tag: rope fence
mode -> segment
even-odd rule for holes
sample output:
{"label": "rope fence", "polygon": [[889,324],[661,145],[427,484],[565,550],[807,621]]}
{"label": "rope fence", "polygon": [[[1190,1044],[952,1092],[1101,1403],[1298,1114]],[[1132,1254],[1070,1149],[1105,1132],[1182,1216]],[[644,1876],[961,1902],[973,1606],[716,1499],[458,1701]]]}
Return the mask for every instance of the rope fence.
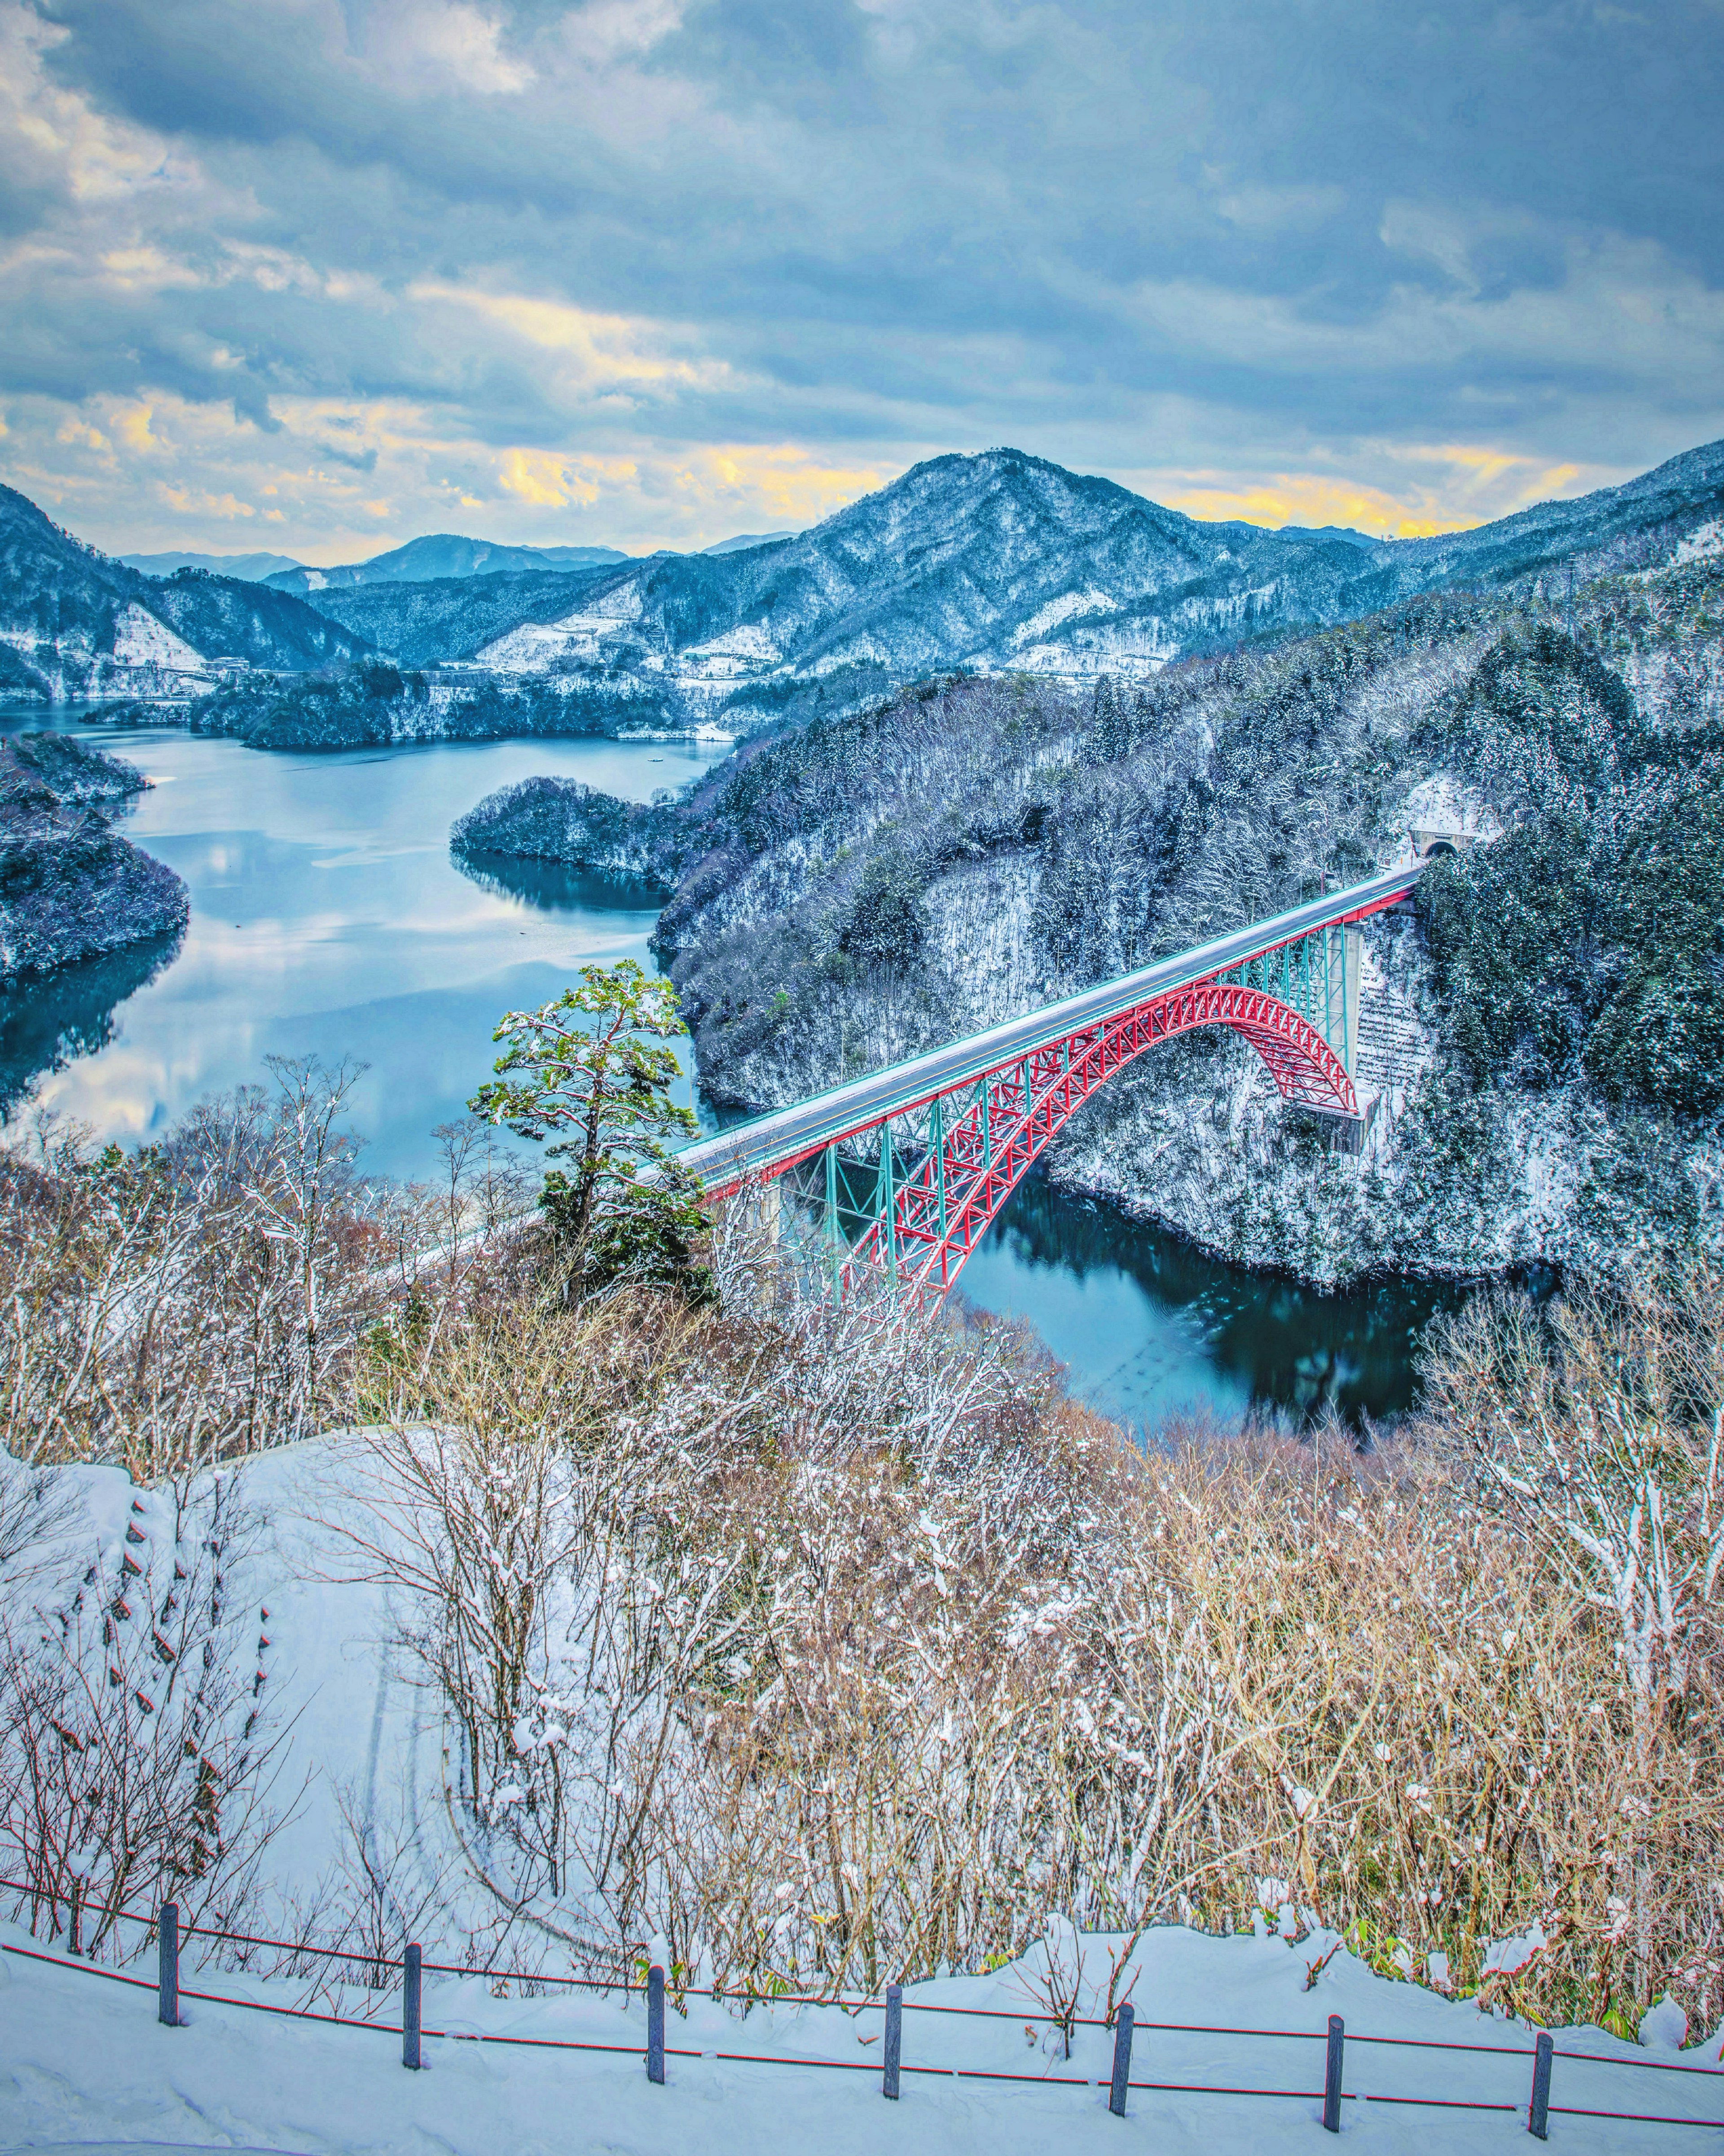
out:
{"label": "rope fence", "polygon": [[[402,2064],[420,2068],[424,2040],[641,2058],[641,2045],[423,2027],[423,1981],[425,1973],[644,1995],[648,2007],[644,2061],[649,2082],[664,2084],[667,2058],[880,2075],[882,2096],[897,2101],[902,2076],[1108,2090],[1111,2112],[1124,2117],[1130,2092],[1321,2102],[1323,2128],[1339,2133],[1342,2105],[1355,2102],[1525,2115],[1528,2133],[1546,2140],[1554,2117],[1724,2130],[1724,2118],[1634,2112],[1552,2102],[1553,2061],[1640,2068],[1724,2082],[1724,2068],[1557,2050],[1549,2034],[1539,2031],[1532,2050],[1406,2036],[1352,2035],[1352,2044],[1479,2056],[1532,2063],[1531,2087],[1526,2102],[1370,2092],[1345,2087],[1347,2035],[1342,2016],[1329,2016],[1326,2030],[1290,2030],[1138,2020],[1129,2000],[1121,2005],[1112,2020],[1048,2012],[967,2007],[903,1999],[901,1985],[889,1984],[883,1998],[687,1990],[684,1998],[710,1996],[715,2003],[836,2006],[852,2015],[884,2012],[884,2042],[880,2062],[676,2046],[664,2043],[665,1971],[654,1963],[643,1983],[427,1964],[415,1943],[398,1959],[361,1949],[321,1948],[201,1925],[181,1926],[178,1906],[171,1901],[152,1913],[112,1906],[100,1912],[108,1920],[138,1923],[156,1936],[156,1981],[100,1967],[87,1958],[0,1942],[8,1955],[156,1993],[158,2021],[168,2027],[182,2026],[181,2002],[189,2000],[386,2035],[397,2033],[392,2022],[181,1988],[179,1958],[191,1938],[267,1948],[293,1956],[310,1955],[400,1974]],[[902,2020],[906,2011],[1074,2030],[1111,2028],[1114,2041],[1111,2076],[1023,2073],[988,2067],[905,2062],[902,2057]],[[1252,2041],[1324,2042],[1326,2048],[1323,2087],[1292,2088],[1131,2079],[1133,2040],[1138,2033],[1208,2035]],[[58,1897],[48,1891],[0,1878],[0,1890],[29,1895],[55,1907]]]}

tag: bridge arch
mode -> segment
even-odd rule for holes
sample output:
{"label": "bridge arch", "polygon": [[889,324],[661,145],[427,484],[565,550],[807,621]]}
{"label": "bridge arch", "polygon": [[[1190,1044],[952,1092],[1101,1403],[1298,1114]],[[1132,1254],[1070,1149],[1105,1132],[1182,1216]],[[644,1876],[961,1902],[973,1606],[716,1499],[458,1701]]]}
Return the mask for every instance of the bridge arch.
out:
{"label": "bridge arch", "polygon": [[865,1276],[942,1298],[1010,1193],[1071,1116],[1121,1068],[1162,1042],[1204,1027],[1223,1027],[1252,1042],[1285,1098],[1327,1113],[1356,1117],[1359,1108],[1350,1072],[1357,1019],[1357,923],[1405,897],[1425,865],[1418,860],[1121,978],[695,1142],[680,1157],[717,1199],[750,1185],[766,1187],[776,1216],[786,1181],[824,1225],[817,1243],[836,1292]]}
{"label": "bridge arch", "polygon": [[[1285,1099],[1340,1116],[1357,1114],[1357,1096],[1346,1067],[1321,1033],[1295,1009],[1261,989],[1213,979],[1167,992],[1095,1025],[1079,1029],[872,1127],[880,1149],[871,1220],[838,1259],[844,1272],[859,1265],[887,1274],[902,1288],[942,1298],[1010,1194],[1044,1149],[1090,1097],[1121,1070],[1158,1045],[1188,1033],[1212,1027],[1229,1029],[1251,1042]],[[826,1235],[836,1250],[836,1207],[827,1206]],[[836,1151],[835,1145],[794,1164],[798,1167]],[[826,1189],[806,1193],[824,1200]]]}

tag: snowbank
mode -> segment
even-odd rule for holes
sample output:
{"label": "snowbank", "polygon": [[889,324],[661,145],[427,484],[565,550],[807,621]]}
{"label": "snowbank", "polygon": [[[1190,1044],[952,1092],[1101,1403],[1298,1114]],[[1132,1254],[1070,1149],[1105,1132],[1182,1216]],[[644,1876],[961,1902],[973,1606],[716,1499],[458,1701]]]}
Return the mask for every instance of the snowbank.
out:
{"label": "snowbank", "polygon": [[[159,2026],[153,1991],[67,1961],[60,1943],[0,1926],[0,2146],[231,2146],[311,2152],[675,2151],[828,2150],[1043,2152],[1047,2148],[1244,2152],[1316,2138],[1326,2017],[1340,2013],[1349,2031],[1343,2130],[1365,2148],[1400,2154],[1522,2146],[1532,2032],[1367,1969],[1321,1930],[1286,1940],[1260,1921],[1255,1934],[1217,1938],[1171,1927],[1146,1934],[1116,1985],[1139,2016],[1129,2114],[1121,2123],[1106,2107],[1112,2036],[1102,2025],[1077,2026],[1068,2060],[1032,1954],[982,1977],[948,1977],[914,1988],[906,2003],[903,2100],[881,2101],[880,2010],[787,2005],[746,2012],[695,1997],[668,2020],[668,2086],[645,2080],[644,2004],[618,1993],[545,1995],[541,1987],[482,1977],[427,1977],[425,2072],[401,2068],[398,1994],[259,1978],[203,1959],[194,1938],[182,1960],[184,2027]],[[398,1624],[383,1589],[350,1578],[351,1548],[331,1522],[351,1496],[342,1441],[334,1439],[261,1457],[243,1471],[249,1501],[266,1522],[236,1589],[265,1611],[261,1688],[283,1738],[291,1815],[267,1850],[266,1902],[284,1920],[331,1867],[354,1821],[430,1958],[484,1902],[445,1793],[448,1758],[440,1712],[393,1643]],[[1724,2071],[1702,2077],[1660,2071],[1633,2046],[1591,2030],[1558,2034],[1553,2134],[1574,2152],[1715,2148],[1716,2131],[1562,2115],[1570,2109],[1724,2121]],[[153,1543],[161,1493],[135,1512],[131,1486],[113,1470],[69,1469],[61,1479],[75,1507],[65,1554],[119,1548],[133,1522]],[[1063,1944],[1084,1958],[1076,2011],[1097,2018],[1125,1941],[1090,1935]],[[261,2005],[337,2013],[372,2023],[359,2028],[255,2011]],[[1292,2096],[1184,2093],[1153,2085],[1193,2082]],[[1498,2107],[1464,2111],[1388,2101],[1422,2097]],[[1478,2048],[1452,2051],[1408,2047],[1408,2039]],[[1716,2061],[1717,2037],[1680,2063]]]}

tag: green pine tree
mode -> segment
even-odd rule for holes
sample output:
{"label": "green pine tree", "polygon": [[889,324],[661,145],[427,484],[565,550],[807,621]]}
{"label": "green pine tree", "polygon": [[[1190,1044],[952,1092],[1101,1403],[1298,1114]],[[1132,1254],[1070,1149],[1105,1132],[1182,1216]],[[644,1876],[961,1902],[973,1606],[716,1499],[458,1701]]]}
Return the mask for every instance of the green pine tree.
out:
{"label": "green pine tree", "polygon": [[508,1045],[494,1066],[497,1074],[469,1102],[474,1111],[536,1142],[552,1138],[546,1154],[571,1164],[548,1171],[540,1198],[572,1291],[596,1287],[623,1277],[697,1285],[686,1276],[690,1241],[703,1226],[699,1179],[680,1168],[663,1141],[697,1130],[695,1116],[668,1096],[681,1071],[673,1050],[651,1043],[687,1035],[673,984],[649,976],[632,960],[612,968],[585,967],[579,984],[534,1011],[505,1013],[492,1038]]}

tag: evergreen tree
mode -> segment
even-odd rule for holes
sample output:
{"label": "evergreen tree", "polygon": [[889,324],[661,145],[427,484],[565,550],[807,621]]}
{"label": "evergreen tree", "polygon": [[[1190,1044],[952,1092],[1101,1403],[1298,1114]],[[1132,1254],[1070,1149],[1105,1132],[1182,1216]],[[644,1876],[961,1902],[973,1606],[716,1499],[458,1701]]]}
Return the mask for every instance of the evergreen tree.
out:
{"label": "evergreen tree", "polygon": [[554,1137],[546,1152],[572,1164],[547,1173],[540,1202],[557,1245],[571,1291],[594,1287],[623,1276],[663,1281],[686,1274],[690,1242],[702,1225],[698,1179],[680,1167],[663,1141],[697,1130],[693,1113],[668,1097],[681,1071],[673,1050],[650,1043],[686,1035],[675,988],[627,959],[615,968],[585,967],[579,984],[534,1011],[505,1013],[492,1038],[508,1045],[494,1066],[498,1077],[480,1088],[469,1104],[475,1112],[536,1142]]}

